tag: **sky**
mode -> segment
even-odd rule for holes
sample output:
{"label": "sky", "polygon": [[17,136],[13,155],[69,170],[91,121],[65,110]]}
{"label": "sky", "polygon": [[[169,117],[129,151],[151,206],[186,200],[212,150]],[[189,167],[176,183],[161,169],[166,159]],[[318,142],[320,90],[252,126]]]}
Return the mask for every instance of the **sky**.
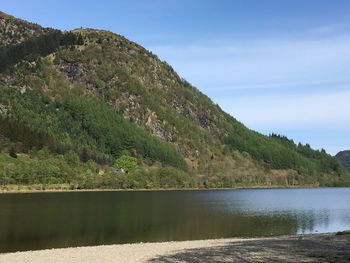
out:
{"label": "sky", "polygon": [[277,133],[285,135],[297,142],[308,143],[313,147],[318,149],[325,148],[331,155],[350,147],[350,1],[346,0],[155,0],[103,0],[97,1],[83,0],[62,0],[58,1],[36,0],[1,0],[0,10],[20,18],[46,26],[66,30],[82,27],[105,29],[122,35],[142,45],[173,66],[180,75],[208,96],[224,110],[249,127],[264,134]]}

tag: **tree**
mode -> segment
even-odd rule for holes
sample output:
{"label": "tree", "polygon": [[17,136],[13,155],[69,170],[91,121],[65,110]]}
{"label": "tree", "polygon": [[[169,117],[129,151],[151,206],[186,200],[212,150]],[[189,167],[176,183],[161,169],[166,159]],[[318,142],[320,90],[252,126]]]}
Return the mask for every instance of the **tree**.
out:
{"label": "tree", "polygon": [[137,161],[138,160],[134,157],[133,157],[126,155],[122,155],[116,160],[115,165],[117,168],[121,169],[125,172],[128,173],[128,172],[136,170],[138,166]]}
{"label": "tree", "polygon": [[79,155],[76,153],[72,151],[68,151],[70,152],[65,153],[64,158],[67,163],[71,166],[75,167],[79,165],[80,159]]}
{"label": "tree", "polygon": [[13,158],[17,158],[17,155],[14,147],[12,147],[9,152],[9,155]]}
{"label": "tree", "polygon": [[83,162],[87,162],[90,158],[88,151],[85,147],[84,147],[80,155],[80,160]]}

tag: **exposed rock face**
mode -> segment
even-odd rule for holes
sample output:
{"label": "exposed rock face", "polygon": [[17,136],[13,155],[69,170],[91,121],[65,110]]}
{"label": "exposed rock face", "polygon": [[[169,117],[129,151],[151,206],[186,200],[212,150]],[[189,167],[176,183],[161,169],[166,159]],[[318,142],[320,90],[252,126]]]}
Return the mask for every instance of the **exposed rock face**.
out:
{"label": "exposed rock face", "polygon": [[29,87],[23,83],[21,77],[19,76],[8,75],[2,74],[0,80],[0,84],[8,86],[16,90],[22,94],[23,95],[31,87]]}
{"label": "exposed rock face", "polygon": [[38,25],[34,24],[15,18],[4,13],[0,11],[0,46],[3,46],[13,44],[17,44],[22,42],[32,37],[36,37],[43,34],[50,32],[52,30],[47,28],[43,28]]}
{"label": "exposed rock face", "polygon": [[346,150],[348,151],[342,151],[338,153],[335,157],[340,161],[345,168],[350,169],[350,150]]}
{"label": "exposed rock face", "polygon": [[74,81],[79,81],[84,83],[88,85],[88,74],[89,72],[87,67],[88,66],[83,63],[76,62],[72,61],[64,61],[63,59],[59,65],[59,69],[64,73],[65,73],[69,80],[73,82]]}
{"label": "exposed rock face", "polygon": [[163,128],[155,112],[151,112],[148,116],[145,126],[149,128],[152,133],[158,137],[168,142],[171,142],[172,140],[172,134]]}
{"label": "exposed rock face", "polygon": [[115,101],[109,103],[112,107],[123,114],[124,118],[133,121],[139,125],[143,126],[148,130],[154,135],[160,138],[165,141],[169,142],[173,142],[173,135],[164,128],[164,122],[159,119],[156,113],[147,107],[144,110],[140,103],[140,97],[129,93],[130,92],[123,92],[120,97],[116,98]]}
{"label": "exposed rock face", "polygon": [[5,105],[0,103],[0,115],[6,115],[8,111],[7,105],[6,107]]}

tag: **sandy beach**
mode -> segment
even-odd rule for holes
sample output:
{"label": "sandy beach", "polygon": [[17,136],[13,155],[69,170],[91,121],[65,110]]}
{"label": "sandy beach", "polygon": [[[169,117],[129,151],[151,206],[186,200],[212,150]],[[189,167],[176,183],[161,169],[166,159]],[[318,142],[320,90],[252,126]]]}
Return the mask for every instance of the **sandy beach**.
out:
{"label": "sandy beach", "polygon": [[316,235],[292,236],[266,238],[240,239],[223,239],[191,241],[129,244],[87,247],[57,249],[0,254],[0,262],[12,263],[23,262],[43,263],[52,262],[64,263],[97,262],[116,262],[120,263],[125,262],[350,262],[350,235],[320,234]]}

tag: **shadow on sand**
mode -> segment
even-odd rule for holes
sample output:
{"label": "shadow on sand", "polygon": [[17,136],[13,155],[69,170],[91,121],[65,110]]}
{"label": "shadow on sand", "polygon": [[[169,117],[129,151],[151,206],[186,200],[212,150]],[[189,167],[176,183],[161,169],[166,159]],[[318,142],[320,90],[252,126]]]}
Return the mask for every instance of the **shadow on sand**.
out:
{"label": "shadow on sand", "polygon": [[157,257],[148,262],[246,262],[250,263],[257,262],[350,262],[350,235],[343,236],[327,235],[318,235],[316,236],[290,237],[256,240],[247,240],[240,242],[233,242],[223,246],[185,250],[175,254]]}

